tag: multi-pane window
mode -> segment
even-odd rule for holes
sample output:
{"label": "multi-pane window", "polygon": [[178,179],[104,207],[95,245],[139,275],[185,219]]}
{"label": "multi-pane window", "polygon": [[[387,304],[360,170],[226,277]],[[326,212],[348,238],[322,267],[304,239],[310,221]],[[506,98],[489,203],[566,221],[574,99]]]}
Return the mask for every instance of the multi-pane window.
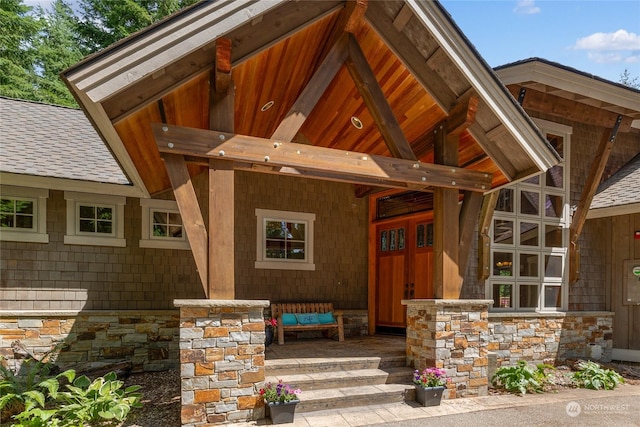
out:
{"label": "multi-pane window", "polygon": [[0,186],[0,240],[9,241],[16,241],[46,243],[48,242],[48,236],[46,232],[46,202],[48,195],[48,190],[31,188],[26,188],[11,186]]}
{"label": "multi-pane window", "polygon": [[257,229],[256,268],[314,270],[313,257],[313,234],[315,214],[256,209]]}
{"label": "multi-pane window", "polygon": [[[491,274],[487,283],[486,296],[494,300],[494,309],[511,310],[550,310],[566,308],[566,274],[569,217],[568,198],[568,162],[565,161],[543,173],[501,190],[497,202],[491,228]],[[569,137],[571,129],[565,126],[543,121],[540,128],[548,128],[547,138],[549,142],[564,159],[568,159]]]}
{"label": "multi-pane window", "polygon": [[0,200],[0,227],[8,229],[34,230],[35,226],[35,206],[36,202],[32,199],[24,199],[9,197],[2,197]]}
{"label": "multi-pane window", "polygon": [[78,234],[83,234],[85,233],[92,234],[99,233],[97,234],[113,235],[114,231],[114,206],[96,205],[90,205],[78,203],[77,205],[78,213]]}
{"label": "multi-pane window", "polygon": [[139,243],[140,247],[151,248],[176,249],[182,249],[186,250],[190,249],[183,223],[176,202],[171,200],[145,199],[141,199],[140,202],[142,209],[142,220],[141,239]]}
{"label": "multi-pane window", "polygon": [[126,245],[126,241],[124,237],[124,207],[127,197],[107,195],[102,195],[65,191],[65,198],[67,202],[67,228],[64,240],[65,244],[116,246],[122,247]]}

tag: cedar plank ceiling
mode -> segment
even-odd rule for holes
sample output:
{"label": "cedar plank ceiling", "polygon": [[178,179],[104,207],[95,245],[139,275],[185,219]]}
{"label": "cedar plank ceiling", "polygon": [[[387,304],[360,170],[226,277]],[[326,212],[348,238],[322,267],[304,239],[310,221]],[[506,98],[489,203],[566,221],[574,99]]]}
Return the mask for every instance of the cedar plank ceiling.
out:
{"label": "cedar plank ceiling", "polygon": [[[503,124],[494,111],[435,39],[413,15],[397,34],[393,51],[378,33],[382,27],[388,37],[394,18],[408,11],[402,1],[369,1],[365,15],[354,34],[407,140],[420,161],[433,163],[433,129],[446,118],[458,99],[469,93],[479,97],[475,122],[459,139],[459,167],[493,174],[493,188],[541,170]],[[224,35],[232,41],[232,77],[235,84],[235,133],[269,139],[315,72],[329,48],[328,40],[333,39],[344,8],[344,2],[320,2],[297,2],[284,5],[279,20],[271,17],[269,10],[262,18],[247,22]],[[100,97],[98,83],[80,88],[73,73],[104,73],[104,69],[117,63],[117,50],[127,51],[127,41],[64,72],[63,77],[90,115],[95,114],[94,123],[101,122],[90,103],[100,103],[149,194],[156,194],[171,187],[149,124],[164,121],[169,124],[208,130],[209,112],[210,75],[213,65],[215,40],[210,40],[197,50],[184,53],[182,57],[140,80],[129,94],[126,88]],[[392,156],[360,94],[347,67],[344,63],[292,141],[355,152]],[[311,13],[309,8],[324,8],[293,31],[288,31],[264,47],[255,39],[261,36],[250,27],[268,23],[261,31],[277,30],[289,14]],[[145,93],[145,82],[167,82],[156,95]],[[532,126],[515,102],[509,99],[520,121]],[[424,66],[425,72],[418,79],[409,70]],[[357,129],[350,123],[353,115],[363,123],[363,129]],[[189,164],[192,176],[203,170],[202,166]],[[98,127],[109,144],[110,139],[102,124]],[[264,112],[260,110],[270,100],[274,106]],[[170,19],[156,27],[174,25]],[[397,49],[404,49],[402,61],[398,56]],[[543,139],[535,127],[532,135]],[[554,158],[552,151],[546,158]]]}

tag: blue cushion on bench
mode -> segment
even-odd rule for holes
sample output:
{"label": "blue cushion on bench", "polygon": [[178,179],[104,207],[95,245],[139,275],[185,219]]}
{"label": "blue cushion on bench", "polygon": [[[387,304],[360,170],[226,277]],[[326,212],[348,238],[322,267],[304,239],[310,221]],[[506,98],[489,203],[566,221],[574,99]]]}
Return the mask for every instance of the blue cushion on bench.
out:
{"label": "blue cushion on bench", "polygon": [[292,325],[296,325],[297,323],[297,319],[295,314],[291,313],[283,313],[282,316],[282,324],[285,326]]}
{"label": "blue cushion on bench", "polygon": [[335,323],[336,321],[331,311],[326,313],[319,313],[318,316],[319,322],[320,324],[324,324]]}
{"label": "blue cushion on bench", "polygon": [[306,325],[317,324],[319,323],[318,314],[319,313],[299,313],[297,314],[296,315],[297,321],[302,325]]}

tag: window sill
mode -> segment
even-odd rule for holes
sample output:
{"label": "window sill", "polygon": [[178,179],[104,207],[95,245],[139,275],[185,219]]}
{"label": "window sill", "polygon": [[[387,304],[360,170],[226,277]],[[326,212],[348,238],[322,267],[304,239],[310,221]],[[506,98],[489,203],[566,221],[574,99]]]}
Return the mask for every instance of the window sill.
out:
{"label": "window sill", "polygon": [[9,230],[2,230],[0,233],[0,241],[14,241],[18,242],[41,243],[49,243],[49,238],[48,234],[44,234],[32,232],[24,232]]}
{"label": "window sill", "polygon": [[102,246],[122,247],[126,247],[126,239],[122,238],[97,237],[89,236],[75,236],[65,235],[64,238],[64,244],[75,245]]}
{"label": "window sill", "polygon": [[309,263],[287,262],[260,261],[259,261],[255,261],[255,269],[267,269],[290,270],[315,271],[315,264]]}
{"label": "window sill", "polygon": [[160,240],[144,239],[139,240],[139,247],[142,248],[168,249],[187,250],[191,250],[189,243],[186,241],[168,241]]}

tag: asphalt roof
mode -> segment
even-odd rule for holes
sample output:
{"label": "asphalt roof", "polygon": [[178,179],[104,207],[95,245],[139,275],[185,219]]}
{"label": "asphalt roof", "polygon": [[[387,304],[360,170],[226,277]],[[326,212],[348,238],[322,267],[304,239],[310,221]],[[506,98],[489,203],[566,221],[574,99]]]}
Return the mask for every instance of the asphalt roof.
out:
{"label": "asphalt roof", "polygon": [[0,172],[88,181],[104,183],[130,185],[130,182],[111,153],[81,110],[65,107],[22,100],[0,97]]}
{"label": "asphalt roof", "polygon": [[640,203],[640,153],[631,160],[613,175],[599,186],[591,204],[590,209],[594,209],[623,206],[631,204]]}

